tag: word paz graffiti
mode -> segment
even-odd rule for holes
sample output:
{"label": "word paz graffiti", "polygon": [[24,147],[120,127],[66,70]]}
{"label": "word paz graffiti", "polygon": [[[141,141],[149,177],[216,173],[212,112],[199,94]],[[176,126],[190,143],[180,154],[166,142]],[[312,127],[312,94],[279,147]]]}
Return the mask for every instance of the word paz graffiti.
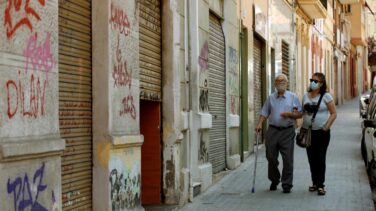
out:
{"label": "word paz graffiti", "polygon": [[132,95],[131,95],[124,97],[122,101],[122,107],[119,113],[120,113],[120,116],[125,116],[123,115],[129,114],[135,121],[136,117],[136,109],[134,105],[134,100]]}
{"label": "word paz graffiti", "polygon": [[[12,37],[17,30],[23,25],[27,26],[32,32],[33,28],[33,27],[29,18],[31,16],[35,17],[39,22],[41,19],[39,15],[34,9],[30,7],[30,0],[8,0],[7,6],[6,6],[4,14],[4,25],[6,28],[6,34],[8,39]],[[39,3],[43,6],[45,6],[45,0],[38,0]],[[15,18],[19,18],[18,20],[14,20]]]}
{"label": "word paz graffiti", "polygon": [[30,86],[29,93],[26,94],[26,96],[29,96],[29,107],[27,110],[25,103],[28,100],[25,100],[25,89],[20,79],[17,84],[14,80],[9,80],[6,82],[7,98],[7,106],[8,104],[7,112],[10,120],[18,111],[19,108],[20,115],[37,118],[39,116],[43,116],[45,108],[44,109],[45,103],[45,91],[47,83],[46,79],[42,85],[39,78],[35,79],[32,73],[30,80]]}
{"label": "word paz graffiti", "polygon": [[[49,211],[38,202],[38,198],[41,193],[47,188],[47,185],[43,185],[43,181],[45,164],[44,161],[41,167],[35,171],[33,178],[33,184],[34,185],[30,186],[28,174],[26,172],[23,178],[17,177],[12,181],[8,178],[7,186],[7,190],[8,194],[13,194],[14,206],[14,210],[17,211],[29,210],[34,211]],[[32,191],[34,192],[36,191],[35,197],[33,197]],[[32,189],[33,186],[36,186],[36,189]]]}
{"label": "word paz graffiti", "polygon": [[122,35],[123,34],[125,35],[123,36],[128,36],[130,33],[130,24],[128,18],[128,17],[125,12],[120,8],[115,7],[112,3],[111,5],[111,17],[109,21],[113,29],[118,29]]}
{"label": "word paz graffiti", "polygon": [[207,70],[208,68],[208,43],[206,40],[205,42],[201,49],[199,59],[199,66],[200,66],[202,70]]}
{"label": "word paz graffiti", "polygon": [[44,43],[38,44],[37,41],[38,37],[36,32],[35,34],[31,35],[28,42],[26,49],[24,51],[24,56],[26,57],[25,70],[26,74],[27,72],[29,67],[29,63],[31,63],[34,70],[39,70],[46,73],[46,77],[48,81],[48,73],[51,72],[54,65],[55,64],[51,50],[50,41],[50,37],[51,37],[50,33],[47,33]]}

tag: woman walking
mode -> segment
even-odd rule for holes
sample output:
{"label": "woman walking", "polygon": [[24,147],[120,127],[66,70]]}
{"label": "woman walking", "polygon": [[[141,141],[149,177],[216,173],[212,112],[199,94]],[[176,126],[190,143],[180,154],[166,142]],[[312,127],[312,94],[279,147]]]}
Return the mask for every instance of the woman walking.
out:
{"label": "woman walking", "polygon": [[[326,193],[324,188],[326,164],[326,154],[330,139],[330,129],[336,118],[336,110],[333,98],[327,91],[327,87],[325,75],[321,73],[314,73],[310,81],[310,85],[307,92],[303,97],[302,103],[303,107],[303,128],[308,128],[312,123],[312,132],[311,145],[306,149],[311,172],[312,186],[309,187],[309,191],[313,192],[317,191],[318,195],[325,195]],[[316,116],[313,122],[311,122],[312,116],[318,108]],[[318,105],[319,101],[321,105]]]}

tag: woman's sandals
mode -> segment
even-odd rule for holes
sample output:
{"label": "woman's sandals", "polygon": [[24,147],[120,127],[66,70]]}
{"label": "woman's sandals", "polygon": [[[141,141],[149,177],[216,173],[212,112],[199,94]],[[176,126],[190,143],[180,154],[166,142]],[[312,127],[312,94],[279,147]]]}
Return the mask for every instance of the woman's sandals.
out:
{"label": "woman's sandals", "polygon": [[313,186],[309,186],[309,190],[310,192],[314,192],[317,191],[317,186],[315,185],[311,185]]}
{"label": "woman's sandals", "polygon": [[326,193],[325,189],[323,188],[318,188],[317,190],[317,194],[320,195],[325,195]]}

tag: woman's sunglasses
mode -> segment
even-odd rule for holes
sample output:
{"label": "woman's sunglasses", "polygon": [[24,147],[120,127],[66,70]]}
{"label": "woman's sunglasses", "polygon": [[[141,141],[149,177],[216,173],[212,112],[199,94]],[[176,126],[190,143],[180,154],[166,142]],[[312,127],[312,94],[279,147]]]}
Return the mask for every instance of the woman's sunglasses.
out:
{"label": "woman's sunglasses", "polygon": [[321,81],[314,79],[310,79],[310,82],[314,82],[317,83]]}

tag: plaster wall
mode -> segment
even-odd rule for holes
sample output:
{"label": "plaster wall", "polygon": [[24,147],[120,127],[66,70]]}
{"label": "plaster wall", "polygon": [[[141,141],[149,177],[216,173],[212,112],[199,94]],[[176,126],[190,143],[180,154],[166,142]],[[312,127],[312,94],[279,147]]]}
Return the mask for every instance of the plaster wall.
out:
{"label": "plaster wall", "polygon": [[240,67],[239,58],[240,54],[239,49],[239,37],[240,31],[239,27],[240,21],[240,13],[237,1],[224,1],[224,16],[223,29],[225,38],[226,54],[226,89],[227,103],[226,110],[227,116],[226,120],[227,124],[226,141],[227,139],[226,149],[227,161],[226,159],[227,166],[231,169],[233,169],[240,165],[240,156],[239,158],[240,150],[240,114]]}
{"label": "plaster wall", "polygon": [[[180,100],[186,96],[185,77],[185,65],[184,18],[184,10],[185,2],[180,0],[171,0],[162,2],[162,42],[163,50],[162,54],[163,74],[162,80],[163,92],[162,110],[163,132],[163,191],[165,199],[164,203],[171,204],[176,204],[180,201],[186,201],[187,192],[186,188],[181,191],[181,184],[184,184],[188,181],[180,179],[182,171],[187,167],[182,165],[187,163],[187,157],[182,155],[186,149],[186,145],[182,145],[182,141],[186,139],[187,132],[183,134],[182,122],[187,121],[187,115],[182,115],[182,108],[186,108],[188,99]],[[183,114],[187,114],[184,110]]]}
{"label": "plaster wall", "polygon": [[247,72],[248,80],[247,84],[248,94],[247,98],[248,104],[248,141],[249,151],[253,151],[254,145],[254,136],[255,138],[254,130],[255,124],[253,116],[254,116],[254,107],[253,103],[254,93],[252,90],[254,86],[253,62],[253,38],[254,34],[253,29],[253,0],[248,1],[241,1],[241,16],[243,25],[248,31],[247,35],[248,45],[247,49],[248,49],[247,65],[248,69]]}
{"label": "plaster wall", "polygon": [[47,2],[33,1],[0,1],[0,24],[0,76],[0,168],[0,187],[3,191],[0,194],[2,201],[1,210],[17,210],[22,207],[27,211],[38,205],[42,209],[50,210],[55,209],[61,210],[61,152],[65,147],[65,141],[59,138],[58,67],[58,0],[52,0]]}
{"label": "plaster wall", "polygon": [[[93,198],[102,200],[93,200],[93,210],[124,210],[129,209],[142,210],[140,197],[141,169],[141,160],[140,156],[143,137],[140,133],[139,110],[139,13],[139,4],[135,1],[127,1],[125,5],[122,0],[95,0],[92,5],[93,41],[93,126],[93,157],[94,161],[93,172]],[[119,23],[117,18],[121,13],[127,22],[123,25]],[[115,198],[121,194],[120,201]]]}

